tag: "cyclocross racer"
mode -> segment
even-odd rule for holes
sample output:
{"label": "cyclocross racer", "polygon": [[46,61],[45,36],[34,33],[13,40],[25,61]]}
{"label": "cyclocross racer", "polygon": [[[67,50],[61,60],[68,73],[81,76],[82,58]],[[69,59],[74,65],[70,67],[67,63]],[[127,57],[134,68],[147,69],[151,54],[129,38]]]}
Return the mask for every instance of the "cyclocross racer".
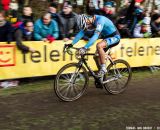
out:
{"label": "cyclocross racer", "polygon": [[107,18],[103,16],[98,15],[88,16],[90,15],[81,14],[83,15],[78,15],[77,20],[77,24],[80,30],[80,31],[76,36],[74,40],[73,40],[71,44],[68,44],[68,46],[69,48],[76,44],[85,34],[88,30],[94,29],[94,32],[92,36],[89,40],[87,44],[79,50],[79,53],[83,55],[84,54],[86,53],[87,49],[89,49],[96,41],[99,38],[100,34],[103,38],[103,40],[98,43],[97,44],[97,51],[99,55],[100,59],[100,66],[101,66],[99,71],[98,74],[99,77],[103,77],[106,72],[107,72],[106,68],[105,59],[105,50],[103,49],[110,48],[117,45],[120,41],[121,38],[119,33],[117,29],[113,23],[112,21]]}

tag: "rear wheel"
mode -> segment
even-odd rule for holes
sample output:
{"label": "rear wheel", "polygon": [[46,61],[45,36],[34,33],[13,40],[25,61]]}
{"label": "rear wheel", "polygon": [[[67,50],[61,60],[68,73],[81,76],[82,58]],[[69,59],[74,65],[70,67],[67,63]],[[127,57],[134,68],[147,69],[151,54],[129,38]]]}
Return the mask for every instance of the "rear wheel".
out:
{"label": "rear wheel", "polygon": [[114,64],[111,63],[107,68],[108,73],[106,75],[104,81],[109,79],[112,81],[105,83],[107,84],[104,84],[105,89],[111,94],[117,94],[121,93],[125,91],[130,80],[131,80],[132,74],[130,65],[126,61],[122,60],[118,59],[120,60],[113,61]]}
{"label": "rear wheel", "polygon": [[88,74],[86,70],[83,66],[81,67],[76,63],[73,63],[66,65],[60,69],[55,79],[54,88],[55,92],[58,97],[59,98],[64,101],[73,101],[81,97],[85,91],[88,85]]}

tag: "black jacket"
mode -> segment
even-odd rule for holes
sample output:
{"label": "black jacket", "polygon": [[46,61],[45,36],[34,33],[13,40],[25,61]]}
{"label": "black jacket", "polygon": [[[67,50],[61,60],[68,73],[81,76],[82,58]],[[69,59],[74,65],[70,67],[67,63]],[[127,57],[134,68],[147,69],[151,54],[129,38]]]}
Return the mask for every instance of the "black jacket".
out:
{"label": "black jacket", "polygon": [[158,32],[160,32],[160,24],[156,24],[153,20],[153,22],[151,22],[151,26],[152,32],[154,35],[157,35]]}
{"label": "black jacket", "polygon": [[4,26],[0,26],[0,42],[11,42],[12,41],[12,37],[13,29],[10,23],[8,22],[6,22]]}
{"label": "black jacket", "polygon": [[29,51],[29,46],[28,48],[25,44],[24,46],[22,42],[25,41],[32,41],[33,39],[33,33],[29,35],[26,35],[23,30],[19,29],[17,29],[14,34],[15,40],[16,40],[16,44],[18,48],[19,49],[24,53],[30,52]]}
{"label": "black jacket", "polygon": [[66,15],[62,12],[61,11],[58,15],[59,26],[60,32],[60,37],[61,39],[66,38],[68,38],[73,37],[77,34],[78,30],[76,19],[77,14],[76,13],[72,13],[68,15]]}
{"label": "black jacket", "polygon": [[23,22],[28,20],[34,22],[34,16],[33,15],[29,16],[27,16],[23,15],[19,17],[18,20],[19,21]]}

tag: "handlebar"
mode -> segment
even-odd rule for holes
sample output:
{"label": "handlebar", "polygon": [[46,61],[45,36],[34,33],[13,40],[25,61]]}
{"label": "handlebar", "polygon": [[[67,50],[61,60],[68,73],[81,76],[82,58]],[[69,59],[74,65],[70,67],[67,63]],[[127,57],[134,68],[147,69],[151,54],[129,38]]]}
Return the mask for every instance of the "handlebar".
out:
{"label": "handlebar", "polygon": [[[75,49],[76,51],[79,51],[80,50],[80,48],[76,48],[76,47],[68,47],[68,45],[66,44],[64,45],[64,47],[63,47],[63,52],[65,53],[66,51],[69,55],[72,55],[73,54],[72,51],[70,49]],[[94,56],[95,55],[95,53],[86,53],[86,54],[84,54],[83,56],[90,55]],[[110,55],[111,52],[111,49],[110,48],[105,52]],[[82,55],[81,56],[82,56]]]}
{"label": "handlebar", "polygon": [[63,52],[65,53],[66,52],[71,55],[72,55],[72,51],[69,49],[74,49],[78,51],[79,51],[80,48],[70,47],[69,48],[67,44],[65,44],[63,48]]}

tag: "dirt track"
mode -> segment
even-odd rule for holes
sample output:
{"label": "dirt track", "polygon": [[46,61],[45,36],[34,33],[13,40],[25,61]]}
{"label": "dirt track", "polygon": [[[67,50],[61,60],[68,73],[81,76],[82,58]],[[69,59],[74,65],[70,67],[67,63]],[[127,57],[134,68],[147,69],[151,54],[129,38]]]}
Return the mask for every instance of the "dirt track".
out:
{"label": "dirt track", "polygon": [[132,80],[127,91],[124,93],[116,96],[110,95],[106,95],[103,90],[93,87],[89,87],[86,93],[78,101],[68,103],[59,101],[53,92],[47,90],[47,91],[31,93],[14,95],[7,97],[0,97],[0,130],[126,130],[126,126],[153,126],[160,127],[160,82],[159,78],[153,77],[155,78],[147,78],[140,81],[136,80]]}

